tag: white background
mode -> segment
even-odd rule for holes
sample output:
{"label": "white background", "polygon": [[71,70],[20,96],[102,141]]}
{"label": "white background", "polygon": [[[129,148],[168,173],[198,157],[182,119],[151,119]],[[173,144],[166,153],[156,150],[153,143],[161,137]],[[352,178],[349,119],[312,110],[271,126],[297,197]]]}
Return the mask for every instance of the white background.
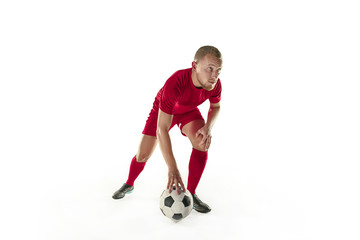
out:
{"label": "white background", "polygon": [[[105,240],[120,239],[313,239],[359,239],[359,205],[360,115],[359,111],[360,19],[357,1],[154,1],[73,1],[1,1],[0,6],[0,161],[0,197],[1,239]],[[222,112],[213,130],[213,140],[206,169],[197,191],[199,196],[214,209],[205,215],[193,211],[189,217],[176,224],[163,216],[158,207],[159,197],[167,182],[167,168],[158,148],[135,184],[135,192],[116,202],[110,197],[126,180],[131,159],[136,153],[142,130],[156,94],[170,75],[177,70],[190,67],[194,54],[199,47],[208,44],[216,46],[222,51],[224,62],[221,78],[223,86]],[[174,152],[185,183],[191,145],[176,127],[171,131]],[[206,118],[208,102],[200,108]]]}

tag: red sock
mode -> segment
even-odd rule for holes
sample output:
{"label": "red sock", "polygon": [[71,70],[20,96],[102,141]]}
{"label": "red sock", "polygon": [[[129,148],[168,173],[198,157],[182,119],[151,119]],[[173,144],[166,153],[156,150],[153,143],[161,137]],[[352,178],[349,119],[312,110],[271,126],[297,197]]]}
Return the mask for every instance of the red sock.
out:
{"label": "red sock", "polygon": [[193,150],[190,158],[189,167],[189,172],[188,179],[187,188],[191,194],[194,194],[203,172],[204,171],[208,156],[208,151],[204,152],[197,150],[193,148]]}
{"label": "red sock", "polygon": [[128,179],[126,183],[127,184],[133,186],[136,179],[143,170],[145,166],[146,162],[137,162],[136,160],[136,156],[134,156],[131,162],[130,167]]}

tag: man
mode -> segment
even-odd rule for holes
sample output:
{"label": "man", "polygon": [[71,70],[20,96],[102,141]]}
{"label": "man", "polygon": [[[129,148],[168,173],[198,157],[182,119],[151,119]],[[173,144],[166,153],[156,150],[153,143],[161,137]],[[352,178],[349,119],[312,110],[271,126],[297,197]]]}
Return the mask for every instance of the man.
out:
{"label": "man", "polygon": [[[114,193],[113,198],[119,200],[134,189],[134,182],[144,168],[147,161],[152,154],[158,142],[162,153],[168,167],[168,180],[167,187],[171,193],[174,184],[177,192],[185,188],[174,157],[172,149],[171,140],[168,131],[176,124],[180,127],[181,133],[189,139],[193,148],[189,164],[189,173],[188,177],[187,188],[193,197],[194,209],[199,212],[206,213],[212,209],[200,200],[195,191],[199,182],[207,161],[208,155],[208,150],[211,143],[211,130],[220,111],[221,89],[221,83],[218,77],[220,73],[222,65],[222,56],[219,50],[212,46],[204,46],[199,48],[192,63],[192,68],[177,71],[168,79],[157,95],[143,131],[143,134],[137,154],[131,161],[128,179],[120,189]],[[197,107],[207,99],[211,102],[206,123]]]}

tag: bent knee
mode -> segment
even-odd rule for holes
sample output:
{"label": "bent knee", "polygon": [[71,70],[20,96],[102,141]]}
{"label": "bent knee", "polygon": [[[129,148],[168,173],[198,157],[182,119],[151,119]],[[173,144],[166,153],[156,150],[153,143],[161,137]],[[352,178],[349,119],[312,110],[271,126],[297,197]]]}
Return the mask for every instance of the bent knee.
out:
{"label": "bent knee", "polygon": [[136,157],[136,161],[139,162],[147,162],[151,156],[151,154],[145,154],[139,153],[141,154],[137,154]]}
{"label": "bent knee", "polygon": [[204,152],[208,151],[209,147],[207,150],[205,147],[206,146],[193,146],[193,148],[199,151]]}
{"label": "bent knee", "polygon": [[206,145],[204,144],[200,145],[200,141],[197,142],[193,144],[193,148],[199,151],[205,152],[208,151],[209,147],[210,149],[210,144],[206,149]]}

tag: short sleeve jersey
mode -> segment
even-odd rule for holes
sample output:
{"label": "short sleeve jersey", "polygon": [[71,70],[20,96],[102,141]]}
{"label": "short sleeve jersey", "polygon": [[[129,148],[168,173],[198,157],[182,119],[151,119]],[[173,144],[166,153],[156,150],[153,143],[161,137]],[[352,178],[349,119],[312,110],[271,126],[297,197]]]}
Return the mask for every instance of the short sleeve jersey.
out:
{"label": "short sleeve jersey", "polygon": [[191,76],[192,70],[190,67],[189,69],[180,70],[176,72],[166,81],[165,85],[161,88],[156,97],[154,106],[160,108],[164,112],[171,115],[179,114],[183,114],[191,111],[208,99],[212,103],[218,103],[221,99],[221,83],[219,78],[213,90],[208,91],[201,88],[196,88],[193,83]]}

